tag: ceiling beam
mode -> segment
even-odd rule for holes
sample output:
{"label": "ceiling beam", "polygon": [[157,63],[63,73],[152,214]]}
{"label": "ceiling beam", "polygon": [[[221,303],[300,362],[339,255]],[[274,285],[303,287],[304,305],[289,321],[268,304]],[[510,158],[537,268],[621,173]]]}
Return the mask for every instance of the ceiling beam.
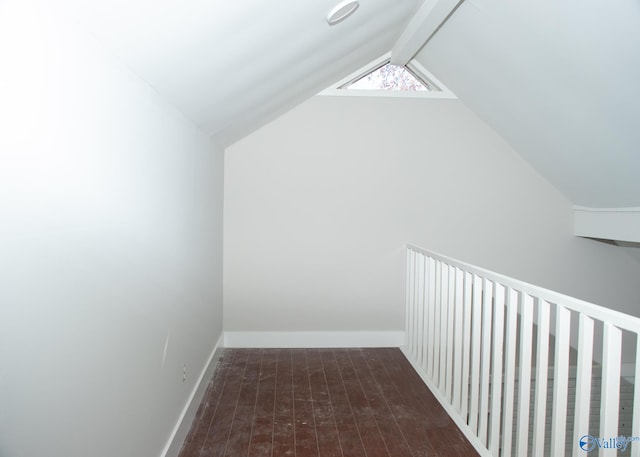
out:
{"label": "ceiling beam", "polygon": [[441,26],[462,2],[464,0],[425,0],[424,2],[412,18],[392,49],[391,56],[391,63],[395,65],[406,65],[418,52],[435,34]]}

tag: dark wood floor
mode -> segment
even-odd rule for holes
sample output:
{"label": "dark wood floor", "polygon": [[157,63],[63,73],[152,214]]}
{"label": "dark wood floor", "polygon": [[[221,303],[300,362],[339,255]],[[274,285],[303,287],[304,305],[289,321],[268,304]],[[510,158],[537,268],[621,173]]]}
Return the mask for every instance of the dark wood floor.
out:
{"label": "dark wood floor", "polygon": [[398,349],[225,349],[179,457],[267,456],[324,457],[336,456],[347,457],[477,456],[477,454],[426,387]]}

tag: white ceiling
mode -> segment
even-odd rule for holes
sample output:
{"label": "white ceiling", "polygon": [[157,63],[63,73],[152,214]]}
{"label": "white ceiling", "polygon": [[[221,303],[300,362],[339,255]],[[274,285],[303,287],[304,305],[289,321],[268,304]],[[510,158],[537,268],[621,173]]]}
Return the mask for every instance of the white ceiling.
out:
{"label": "white ceiling", "polygon": [[618,0],[611,2],[596,0],[534,0],[516,2],[497,0],[466,0],[416,58],[450,88],[464,102],[496,130],[544,176],[575,204],[594,207],[640,207],[640,2],[636,0]]}
{"label": "white ceiling", "polygon": [[330,28],[324,18],[338,0],[59,0],[61,6],[71,11],[72,16],[129,67],[222,144],[227,145],[389,50],[419,4],[421,0],[361,0],[359,8],[351,18]]}
{"label": "white ceiling", "polygon": [[[514,2],[499,0],[465,0],[415,58],[499,133],[574,204],[596,207],[640,206],[640,4],[639,0],[618,0],[614,3],[597,0],[529,0]],[[353,17],[331,28],[324,18],[338,0],[56,0],[123,62],[224,146],[231,144],[283,112],[390,50],[423,0],[363,0]]]}

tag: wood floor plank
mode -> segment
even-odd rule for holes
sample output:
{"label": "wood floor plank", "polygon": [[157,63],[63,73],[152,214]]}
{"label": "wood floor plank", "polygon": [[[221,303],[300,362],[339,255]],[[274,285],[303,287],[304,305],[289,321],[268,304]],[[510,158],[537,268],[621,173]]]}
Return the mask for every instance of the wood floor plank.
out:
{"label": "wood floor plank", "polygon": [[274,437],[275,392],[270,383],[264,386],[261,381],[256,403],[250,439],[249,456],[262,457],[272,456],[273,435]]}
{"label": "wood floor plank", "polygon": [[226,379],[217,410],[210,424],[208,433],[200,446],[200,454],[209,457],[223,457],[233,418],[236,411],[242,378],[248,357],[248,353],[239,351],[235,352],[229,351],[228,357],[232,358],[232,364],[229,366]]}
{"label": "wood floor plank", "polygon": [[298,457],[318,457],[318,439],[315,425],[314,408],[308,372],[306,350],[296,350],[292,352],[292,361],[295,368],[293,377],[294,381],[293,385],[294,401],[295,455]]}
{"label": "wood floor plank", "polygon": [[291,457],[295,456],[295,435],[293,411],[293,390],[276,390],[275,395],[275,413],[274,424],[273,447],[273,456]]}
{"label": "wood floor plank", "polygon": [[345,386],[342,380],[340,369],[334,352],[320,354],[326,378],[330,401],[333,406],[334,418],[338,432],[338,436],[342,452],[345,457],[366,457],[361,435],[358,429]]}
{"label": "wood floor plank", "polygon": [[287,349],[282,349],[277,352],[276,363],[276,389],[280,391],[292,391],[293,387],[293,379],[292,356],[291,350]]}
{"label": "wood floor plank", "polygon": [[345,382],[345,387],[347,394],[355,419],[356,425],[362,438],[367,457],[389,457],[387,447],[374,416],[373,408],[363,390],[357,375],[357,370],[351,359],[351,354],[357,351],[340,351],[337,355],[341,371],[347,374],[347,378],[342,378],[350,380]]}
{"label": "wood floor plank", "polygon": [[179,457],[436,457],[459,456],[478,457],[476,453],[398,349],[384,348],[380,349],[225,349],[199,408]]}
{"label": "wood floor plank", "polygon": [[386,445],[389,455],[393,456],[398,455],[403,455],[410,457],[413,455],[396,420],[394,418],[393,413],[386,400],[383,389],[369,363],[370,356],[367,350],[350,353],[353,364],[358,378],[369,403],[372,407],[373,416]]}
{"label": "wood floor plank", "polygon": [[251,428],[253,421],[254,406],[244,406],[238,405],[235,412],[234,417],[225,447],[224,457],[235,457],[248,455],[251,435]]}
{"label": "wood floor plank", "polygon": [[276,389],[277,365],[277,360],[278,354],[277,350],[273,350],[264,350],[260,374],[260,390],[263,391]]}
{"label": "wood floor plank", "polygon": [[332,403],[329,395],[329,391],[320,352],[316,350],[307,351],[307,359],[314,411],[314,417],[318,442],[318,447],[319,455],[323,457],[343,457]]}

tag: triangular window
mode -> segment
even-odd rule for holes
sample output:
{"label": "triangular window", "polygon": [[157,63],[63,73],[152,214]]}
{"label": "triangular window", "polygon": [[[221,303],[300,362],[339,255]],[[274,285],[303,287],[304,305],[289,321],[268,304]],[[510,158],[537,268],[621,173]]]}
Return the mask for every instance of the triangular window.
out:
{"label": "triangular window", "polygon": [[397,66],[390,63],[392,53],[388,53],[341,80],[321,92],[320,95],[337,96],[351,96],[403,98],[448,99],[457,99],[455,95],[416,60],[412,60],[404,66]]}
{"label": "triangular window", "polygon": [[405,66],[397,66],[385,61],[364,75],[350,81],[340,87],[340,89],[359,90],[403,91],[405,92],[426,91],[439,91],[440,89],[434,84],[420,77]]}

